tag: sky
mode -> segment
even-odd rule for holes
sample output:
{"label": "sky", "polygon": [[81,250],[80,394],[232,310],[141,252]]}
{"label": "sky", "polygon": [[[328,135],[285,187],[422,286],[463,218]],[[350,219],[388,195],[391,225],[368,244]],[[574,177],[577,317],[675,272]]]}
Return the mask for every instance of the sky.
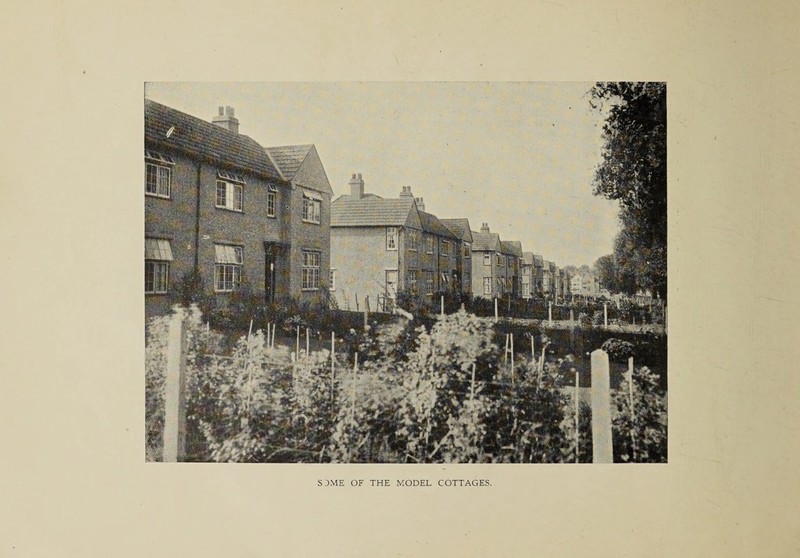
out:
{"label": "sky", "polygon": [[366,191],[385,197],[397,197],[403,186],[410,185],[415,196],[424,198],[425,210],[442,218],[468,218],[473,231],[485,223],[504,240],[520,240],[524,251],[532,251],[561,266],[591,264],[599,257],[612,252],[613,239],[619,228],[616,203],[593,195],[592,178],[601,158],[603,114],[590,107],[588,92],[592,83],[487,82],[263,82],[231,83],[148,82],[144,96],[210,122],[220,106],[232,106],[240,123],[240,131],[265,146],[315,144],[336,196],[349,193],[348,181],[353,173],[362,173]]}

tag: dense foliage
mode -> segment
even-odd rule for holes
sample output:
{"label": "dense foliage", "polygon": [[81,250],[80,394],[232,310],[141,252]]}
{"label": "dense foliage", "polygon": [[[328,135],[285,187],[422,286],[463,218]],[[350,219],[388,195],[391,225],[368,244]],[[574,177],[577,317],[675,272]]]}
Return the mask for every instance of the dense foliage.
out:
{"label": "dense foliage", "polygon": [[[202,461],[265,462],[515,463],[528,462],[566,462],[591,460],[589,408],[581,404],[580,438],[576,449],[573,357],[536,362],[520,356],[514,367],[500,356],[492,322],[461,311],[437,320],[429,329],[404,319],[350,332],[332,366],[330,351],[318,351],[292,362],[285,347],[270,348],[261,330],[240,338],[224,356],[220,336],[203,328],[199,312],[191,309],[187,321],[189,351],[187,401],[188,459]],[[167,318],[151,320],[147,334],[147,459],[160,460],[163,428],[163,396]],[[658,401],[646,398],[644,383],[634,405],[641,417],[635,424],[638,439],[636,460],[657,456],[666,437],[653,430],[652,420],[665,420],[665,408],[645,409]],[[616,428],[624,428],[624,401],[619,399]],[[550,339],[543,335],[536,339],[540,346],[549,346]],[[633,452],[626,447],[621,454],[626,461]]]}
{"label": "dense foliage", "polygon": [[666,84],[662,82],[620,82],[616,83],[598,83],[591,89],[591,104],[598,109],[608,108],[603,130],[603,159],[596,172],[593,193],[619,202],[622,228],[614,244],[615,282],[617,289],[633,294],[637,289],[649,289],[667,299],[667,111]]}

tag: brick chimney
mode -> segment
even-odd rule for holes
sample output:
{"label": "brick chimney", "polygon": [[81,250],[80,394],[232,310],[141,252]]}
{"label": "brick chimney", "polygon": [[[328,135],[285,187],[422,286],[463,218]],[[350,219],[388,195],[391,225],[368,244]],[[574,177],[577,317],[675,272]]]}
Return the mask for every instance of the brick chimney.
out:
{"label": "brick chimney", "polygon": [[416,204],[417,207],[419,211],[425,211],[424,199],[421,197],[417,198],[415,198]]}
{"label": "brick chimney", "polygon": [[239,122],[237,118],[235,118],[234,112],[234,108],[229,106],[224,107],[220,106],[218,111],[218,115],[215,115],[212,119],[212,123],[218,126],[238,134],[239,132]]}
{"label": "brick chimney", "polygon": [[352,199],[360,199],[364,197],[364,183],[361,173],[353,173],[350,181],[349,182],[351,194],[350,194]]}
{"label": "brick chimney", "polygon": [[399,197],[402,199],[407,198],[413,198],[413,195],[411,191],[411,187],[409,186],[403,186]]}
{"label": "brick chimney", "polygon": [[490,229],[489,228],[488,223],[483,223],[481,229],[481,233],[485,234],[489,234],[490,233]]}

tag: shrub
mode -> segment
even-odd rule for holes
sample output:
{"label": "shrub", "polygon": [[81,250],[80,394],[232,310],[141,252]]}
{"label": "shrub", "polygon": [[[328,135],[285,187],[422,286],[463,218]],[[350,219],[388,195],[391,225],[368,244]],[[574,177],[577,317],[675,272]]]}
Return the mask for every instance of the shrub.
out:
{"label": "shrub", "polygon": [[628,462],[654,462],[665,463],[667,459],[667,408],[666,395],[659,387],[659,378],[645,366],[634,370],[633,381],[633,414],[631,414],[629,379],[625,379],[618,390],[613,393],[612,411],[615,461]]}

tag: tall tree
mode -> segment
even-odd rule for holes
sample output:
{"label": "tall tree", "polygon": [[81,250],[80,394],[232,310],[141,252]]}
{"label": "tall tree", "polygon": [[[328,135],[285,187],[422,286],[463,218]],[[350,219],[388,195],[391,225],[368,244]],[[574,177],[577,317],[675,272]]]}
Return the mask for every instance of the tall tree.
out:
{"label": "tall tree", "polygon": [[613,253],[599,257],[594,264],[594,274],[601,286],[612,292],[617,292],[620,290],[617,286],[617,272],[615,260]]}
{"label": "tall tree", "polygon": [[630,292],[640,289],[650,289],[665,298],[667,294],[667,192],[666,83],[629,83],[598,83],[592,88],[590,102],[594,108],[609,107],[603,130],[603,159],[596,171],[594,182],[594,193],[619,202],[622,228],[615,242],[614,252],[620,289]]}

